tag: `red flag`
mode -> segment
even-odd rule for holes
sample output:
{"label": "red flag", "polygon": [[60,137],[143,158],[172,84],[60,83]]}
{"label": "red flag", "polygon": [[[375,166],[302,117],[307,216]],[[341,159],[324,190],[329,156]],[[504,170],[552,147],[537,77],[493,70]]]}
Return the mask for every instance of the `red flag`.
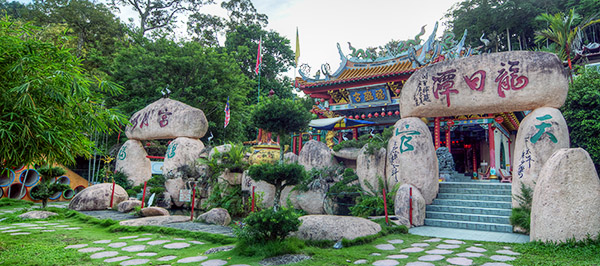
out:
{"label": "red flag", "polygon": [[261,48],[261,44],[262,38],[259,39],[258,47],[257,58],[256,62],[255,73],[258,75],[260,71],[260,66],[262,62]]}
{"label": "red flag", "polygon": [[229,123],[230,119],[230,112],[229,97],[228,97],[226,105],[224,110],[225,114],[224,127],[225,129]]}

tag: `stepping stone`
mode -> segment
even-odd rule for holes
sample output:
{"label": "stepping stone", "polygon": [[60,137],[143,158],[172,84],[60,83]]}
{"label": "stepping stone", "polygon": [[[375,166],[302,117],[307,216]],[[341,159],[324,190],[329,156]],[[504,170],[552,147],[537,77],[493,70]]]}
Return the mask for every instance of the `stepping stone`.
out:
{"label": "stepping stone", "polygon": [[230,266],[249,266],[251,265],[243,264],[237,264],[233,265]]}
{"label": "stepping stone", "polygon": [[506,256],[502,255],[494,255],[489,258],[496,261],[502,261],[500,262],[508,261],[512,261],[516,259],[515,257]]}
{"label": "stepping stone", "polygon": [[427,247],[431,244],[425,243],[415,243],[410,246],[414,247]]}
{"label": "stepping stone", "polygon": [[130,239],[137,238],[140,236],[127,236],[123,237],[118,238],[120,239]]}
{"label": "stepping stone", "polygon": [[482,248],[476,247],[470,247],[466,249],[467,251],[476,252],[486,252],[487,250]]}
{"label": "stepping stone", "polygon": [[187,239],[181,238],[175,238],[173,240],[180,241],[184,241]]}
{"label": "stepping stone", "polygon": [[442,242],[449,244],[465,244],[465,242],[464,241],[454,240],[445,240]]}
{"label": "stepping stone", "polygon": [[50,226],[59,225],[58,223],[47,223],[46,226]]}
{"label": "stepping stone", "polygon": [[129,259],[132,257],[125,256],[121,256],[119,257],[112,258],[108,259],[105,259],[104,262],[108,262],[109,263],[113,262],[117,262]]}
{"label": "stepping stone", "polygon": [[396,248],[393,245],[389,244],[379,244],[381,245],[377,245],[374,247],[380,250],[393,250]]}
{"label": "stepping stone", "polygon": [[513,266],[510,264],[503,263],[497,262],[493,262],[489,263],[489,262],[482,265],[483,266]]}
{"label": "stepping stone", "polygon": [[146,234],[141,234],[144,235],[154,235],[151,233],[144,233]]}
{"label": "stepping stone", "polygon": [[424,242],[439,242],[443,239],[437,238],[431,238],[433,239],[424,240]]}
{"label": "stepping stone", "polygon": [[146,244],[150,245],[158,245],[166,243],[171,242],[170,240],[154,240],[156,241],[151,241]]}
{"label": "stepping stone", "polygon": [[99,241],[95,241],[92,243],[99,244],[106,244],[111,242],[111,240],[97,240]]}
{"label": "stepping stone", "polygon": [[189,257],[181,259],[178,260],[177,263],[187,263],[198,262],[207,259],[207,257],[205,256],[197,256],[193,257]]}
{"label": "stepping stone", "polygon": [[92,259],[96,259],[109,257],[113,257],[119,254],[118,253],[117,251],[103,251],[105,252],[101,252],[93,254],[91,256]]}
{"label": "stepping stone", "polygon": [[482,244],[476,243],[478,244],[474,244],[474,246],[483,246],[483,244]]}
{"label": "stepping stone", "polygon": [[227,264],[227,261],[224,260],[214,259],[215,260],[211,260],[201,263],[202,266],[221,266]]}
{"label": "stepping stone", "polygon": [[453,249],[461,247],[458,245],[443,244],[441,244],[437,246],[437,248],[444,249]]}
{"label": "stepping stone", "polygon": [[145,257],[155,256],[158,254],[154,252],[146,252],[144,253],[137,253],[136,256]]}
{"label": "stepping stone", "polygon": [[503,249],[505,250],[500,250],[496,251],[497,253],[507,255],[521,255],[520,253],[512,251],[513,250]]}
{"label": "stepping stone", "polygon": [[147,247],[144,245],[132,245],[134,246],[129,246],[122,248],[123,251],[134,252],[142,251]]}
{"label": "stepping stone", "polygon": [[434,264],[427,262],[409,262],[411,263],[407,263],[406,266],[434,266]]}
{"label": "stepping stone", "polygon": [[53,232],[56,230],[50,229],[46,230],[41,230],[41,232]]}
{"label": "stepping stone", "polygon": [[18,232],[14,233],[9,234],[11,235],[28,235],[32,233],[29,232]]}
{"label": "stepping stone", "polygon": [[418,258],[419,261],[439,261],[445,258],[444,256],[440,255],[426,255]]}
{"label": "stepping stone", "polygon": [[368,261],[364,259],[361,259],[356,261],[352,264],[366,264]]}
{"label": "stepping stone", "polygon": [[2,231],[2,233],[7,233],[18,232],[22,230],[20,229],[12,229],[14,230],[10,230]]}
{"label": "stepping stone", "polygon": [[112,243],[108,245],[109,247],[116,248],[120,248],[125,246],[128,244],[125,242],[115,242],[117,243]]}
{"label": "stepping stone", "polygon": [[1,227],[0,230],[6,230],[16,228],[13,226],[9,226],[5,227]]}
{"label": "stepping stone", "polygon": [[378,260],[380,261],[376,261],[371,265],[378,266],[394,266],[399,264],[399,262],[394,260]]}
{"label": "stepping stone", "polygon": [[139,238],[134,240],[132,240],[137,242],[150,240],[153,238]]}
{"label": "stepping stone", "polygon": [[372,253],[369,255],[374,256],[381,256],[381,254],[379,253]]}
{"label": "stepping stone", "polygon": [[46,221],[35,221],[35,223],[45,224],[49,222]]}
{"label": "stepping stone", "polygon": [[463,258],[450,258],[446,260],[448,262],[455,265],[461,265],[465,266],[472,265],[472,261],[473,262],[471,259]]}
{"label": "stepping stone", "polygon": [[205,243],[203,242],[192,240],[193,241],[189,241],[189,243],[193,244],[197,244],[200,245]]}
{"label": "stepping stone", "polygon": [[34,227],[30,227],[27,229],[46,229],[46,227],[38,226]]}
{"label": "stepping stone", "polygon": [[397,255],[391,255],[386,257],[386,258],[393,259],[404,259],[409,257],[407,255],[399,254]]}
{"label": "stepping stone", "polygon": [[400,239],[396,239],[392,240],[388,240],[387,242],[391,244],[400,244],[404,243],[404,240]]}
{"label": "stepping stone", "polygon": [[88,244],[76,244],[74,245],[70,245],[65,247],[64,249],[77,249],[82,248],[88,246]]}
{"label": "stepping stone", "polygon": [[423,248],[416,247],[412,247],[414,248],[407,248],[399,251],[402,253],[413,253],[425,251],[424,250]]}
{"label": "stepping stone", "polygon": [[505,249],[511,249],[511,247],[507,246],[502,247]]}
{"label": "stepping stone", "polygon": [[69,225],[57,225],[53,227],[60,228],[69,227]]}
{"label": "stepping stone", "polygon": [[139,265],[146,264],[151,260],[147,259],[134,259],[132,260],[124,261],[119,264],[125,266],[132,265]]}
{"label": "stepping stone", "polygon": [[455,251],[444,249],[433,249],[435,250],[430,250],[426,251],[427,254],[442,255],[450,254],[454,252]]}
{"label": "stepping stone", "polygon": [[178,257],[176,256],[169,255],[171,256],[166,256],[156,259],[159,261],[169,261],[174,259]]}
{"label": "stepping stone", "polygon": [[479,257],[484,256],[483,254],[479,253],[464,252],[464,253],[455,254],[458,256],[461,257]]}
{"label": "stepping stone", "polygon": [[100,251],[104,250],[104,248],[96,247],[91,247],[87,248],[79,249],[78,252],[84,253],[88,253]]}
{"label": "stepping stone", "polygon": [[78,230],[82,228],[80,227],[70,227],[66,228],[63,229],[67,230]]}
{"label": "stepping stone", "polygon": [[170,249],[181,249],[189,247],[191,245],[188,243],[183,243],[179,242],[177,243],[173,243],[164,245],[163,248]]}

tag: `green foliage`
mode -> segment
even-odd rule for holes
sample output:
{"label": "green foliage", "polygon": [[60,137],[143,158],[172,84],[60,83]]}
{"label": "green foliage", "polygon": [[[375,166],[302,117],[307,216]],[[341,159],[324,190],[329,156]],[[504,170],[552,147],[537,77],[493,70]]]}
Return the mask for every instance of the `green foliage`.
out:
{"label": "green foliage", "polygon": [[230,142],[229,145],[232,147],[226,152],[222,153],[218,152],[215,147],[214,152],[210,162],[208,160],[201,158],[199,161],[210,166],[212,174],[220,175],[224,169],[228,169],[232,172],[238,172],[240,173],[244,171],[249,167],[249,163],[245,160],[246,148],[242,143],[235,144]]}
{"label": "green foliage", "polygon": [[275,192],[274,203],[275,209],[279,204],[281,192],[285,186],[289,186],[298,184],[305,178],[306,174],[304,167],[296,163],[290,164],[286,164],[282,163],[278,164],[273,164],[263,163],[265,164],[252,165],[249,169],[248,173],[255,181],[264,181],[275,186]]}
{"label": "green foliage", "polygon": [[[349,208],[353,216],[363,217],[384,215],[385,211],[382,191],[375,191],[372,187],[370,192],[363,191],[362,195],[356,199],[356,205]],[[394,213],[394,200],[395,194],[400,184],[399,182],[391,191],[387,191],[386,195],[387,207],[388,214]],[[383,188],[383,182],[382,178],[378,176],[379,183],[379,187]]]}
{"label": "green foliage", "polygon": [[0,207],[4,207],[8,206],[16,208],[28,207],[33,205],[34,203],[30,201],[27,201],[19,199],[12,199],[5,197],[0,199]]}
{"label": "green foliage", "polygon": [[594,163],[596,170],[600,172],[600,139],[596,136],[600,136],[600,122],[597,117],[600,117],[600,73],[591,69],[587,69],[579,76],[575,78],[569,89],[567,98],[565,103],[561,110],[569,128],[569,134],[572,148],[579,147],[584,149],[588,152]]}
{"label": "green foliage", "polygon": [[357,140],[353,139],[341,142],[333,147],[333,151],[338,151],[344,148],[361,148],[366,145],[368,145],[365,151],[366,154],[373,155],[382,148],[387,148],[388,143],[390,138],[393,136],[394,128],[393,126],[384,129],[383,133],[378,133],[373,136],[366,134],[359,136]]}
{"label": "green foliage", "polygon": [[521,194],[514,196],[518,203],[519,203],[519,207],[513,208],[510,218],[509,218],[511,225],[520,227],[526,230],[527,235],[530,230],[531,212],[533,196],[533,189],[527,186],[523,183],[521,183]]}
{"label": "green foliage", "polygon": [[295,254],[300,253],[305,246],[304,241],[294,237],[290,237],[280,241],[273,241],[262,243],[252,243],[247,241],[241,240],[237,243],[235,248],[234,248],[233,252],[242,256],[251,257],[268,258],[288,254]]}
{"label": "green foliage", "polygon": [[127,122],[126,118],[115,110],[106,108],[102,99],[105,94],[118,94],[122,89],[115,84],[86,76],[83,71],[81,61],[60,43],[48,43],[34,37],[42,31],[28,24],[22,25],[4,17],[0,19],[0,55],[0,92],[0,137],[3,143],[0,147],[0,158],[3,158],[3,167],[11,167],[47,161],[51,163],[73,164],[77,156],[90,157],[94,146],[89,133],[96,131],[106,133],[113,129],[118,129],[118,124]]}
{"label": "green foliage", "polygon": [[272,96],[274,97],[262,98],[260,103],[256,106],[251,115],[251,120],[255,127],[264,129],[282,136],[293,132],[297,132],[305,129],[310,121],[311,117],[309,110],[305,109],[303,105],[290,99],[281,99],[276,96]]}
{"label": "green foliage", "polygon": [[236,228],[235,233],[239,239],[249,244],[258,243],[263,243],[275,241],[283,241],[290,232],[297,231],[301,223],[299,216],[297,213],[290,209],[283,208],[277,211],[269,208],[267,209],[252,213],[243,220],[244,226],[240,228]]}
{"label": "green foliage", "polygon": [[131,182],[128,180],[127,175],[122,172],[117,172],[113,174],[113,178],[116,184],[120,186],[126,190],[127,191],[131,189],[132,187]]}
{"label": "green foliage", "polygon": [[317,188],[323,182],[332,181],[336,179],[338,175],[341,175],[345,168],[341,164],[336,166],[319,168],[313,168],[307,172],[305,178],[300,181],[294,188],[295,191],[305,192],[316,186]]}
{"label": "green foliage", "polygon": [[342,176],[342,180],[336,183],[330,188],[326,194],[326,196],[334,202],[338,204],[339,208],[336,213],[344,215],[350,212],[348,206],[352,206],[356,203],[356,199],[361,195],[362,190],[358,182],[358,177],[354,171],[350,168],[346,168]]}
{"label": "green foliage", "polygon": [[38,189],[31,193],[31,196],[36,199],[42,200],[42,208],[46,208],[48,199],[56,193],[61,192],[71,187],[69,185],[61,184],[53,182],[56,177],[66,174],[66,170],[61,167],[51,167],[47,165],[36,169],[41,177],[41,181],[37,184]]}
{"label": "green foliage", "polygon": [[[231,186],[225,183],[218,183],[216,181],[213,185],[213,189],[211,193],[206,200],[203,200],[202,204],[202,208],[206,210],[219,207],[227,210],[232,217],[240,217],[244,215],[249,212],[251,208],[250,204],[250,200],[244,195],[241,189],[241,185],[235,185]],[[197,191],[196,194],[201,193]],[[201,188],[195,188],[198,190]]]}

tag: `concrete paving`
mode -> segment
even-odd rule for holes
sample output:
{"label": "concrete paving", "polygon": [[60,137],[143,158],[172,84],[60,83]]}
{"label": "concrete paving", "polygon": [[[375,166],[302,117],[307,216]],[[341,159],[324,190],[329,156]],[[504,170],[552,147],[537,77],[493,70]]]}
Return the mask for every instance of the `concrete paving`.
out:
{"label": "concrete paving", "polygon": [[520,234],[496,232],[459,229],[447,228],[428,226],[421,226],[419,227],[414,227],[409,229],[409,233],[417,235],[435,237],[456,239],[465,240],[485,241],[494,242],[517,243],[525,243],[529,242],[529,236]]}

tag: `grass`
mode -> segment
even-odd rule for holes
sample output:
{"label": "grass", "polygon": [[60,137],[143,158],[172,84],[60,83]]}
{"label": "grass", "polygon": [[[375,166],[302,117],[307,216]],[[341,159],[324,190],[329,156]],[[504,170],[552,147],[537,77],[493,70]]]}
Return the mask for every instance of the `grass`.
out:
{"label": "grass", "polygon": [[[62,230],[58,229],[54,232],[35,233],[30,235],[11,235],[7,233],[0,233],[0,265],[118,265],[118,263],[106,263],[101,259],[91,259],[89,254],[78,252],[74,249],[64,249],[67,245],[80,244],[89,244],[89,247],[103,247],[107,251],[119,251],[119,256],[132,255],[117,248],[111,248],[104,244],[93,244],[97,240],[110,239],[114,242],[125,242],[129,245],[140,244],[132,239],[121,240],[119,237],[134,235],[176,242],[175,238],[203,241],[204,245],[193,245],[181,250],[166,250],[158,246],[149,246],[142,252],[157,252],[157,256],[150,257],[152,265],[164,264],[156,259],[166,255],[174,255],[180,258],[203,255],[208,249],[234,243],[236,239],[223,236],[154,226],[132,227],[119,226],[117,222],[110,220],[102,220],[64,209],[48,208],[60,215],[44,220],[71,226],[83,227],[81,230]],[[377,237],[346,241],[342,249],[332,249],[333,242],[306,243],[293,238],[285,242],[288,252],[298,252],[311,256],[311,259],[293,265],[349,265],[360,259],[366,259],[369,265],[390,255],[399,254],[400,249],[408,248],[412,243],[421,243],[431,237],[404,234],[401,227],[387,229],[387,235],[382,234]],[[489,256],[496,255],[495,251],[508,246],[514,251],[522,254],[516,260],[508,263],[514,265],[600,265],[600,240],[589,240],[577,243],[571,241],[561,244],[547,244],[537,243],[517,244],[471,241],[454,250],[454,254],[466,252],[466,248],[480,242],[485,250],[485,258],[471,258],[474,265],[480,265],[490,261]],[[281,243],[276,243],[269,246],[254,246],[250,256],[243,256],[235,250],[207,255],[211,259],[224,259],[230,264],[241,264],[258,265],[263,258],[281,251]],[[0,214],[0,218],[7,218],[0,222],[0,228],[23,220],[15,216],[25,211],[19,211],[12,214]],[[375,245],[388,243],[391,239],[402,239],[404,243],[394,245],[396,250],[384,251],[376,249]],[[0,210],[29,207],[29,204],[16,201],[14,205],[1,205]],[[426,254],[422,253],[405,253],[410,258],[398,260],[402,263],[416,260]],[[433,265],[448,265],[446,261],[437,261]],[[168,262],[172,265],[178,265],[175,260]],[[372,256],[371,253],[380,253],[382,256]],[[149,236],[141,236],[143,234],[152,234]]]}

